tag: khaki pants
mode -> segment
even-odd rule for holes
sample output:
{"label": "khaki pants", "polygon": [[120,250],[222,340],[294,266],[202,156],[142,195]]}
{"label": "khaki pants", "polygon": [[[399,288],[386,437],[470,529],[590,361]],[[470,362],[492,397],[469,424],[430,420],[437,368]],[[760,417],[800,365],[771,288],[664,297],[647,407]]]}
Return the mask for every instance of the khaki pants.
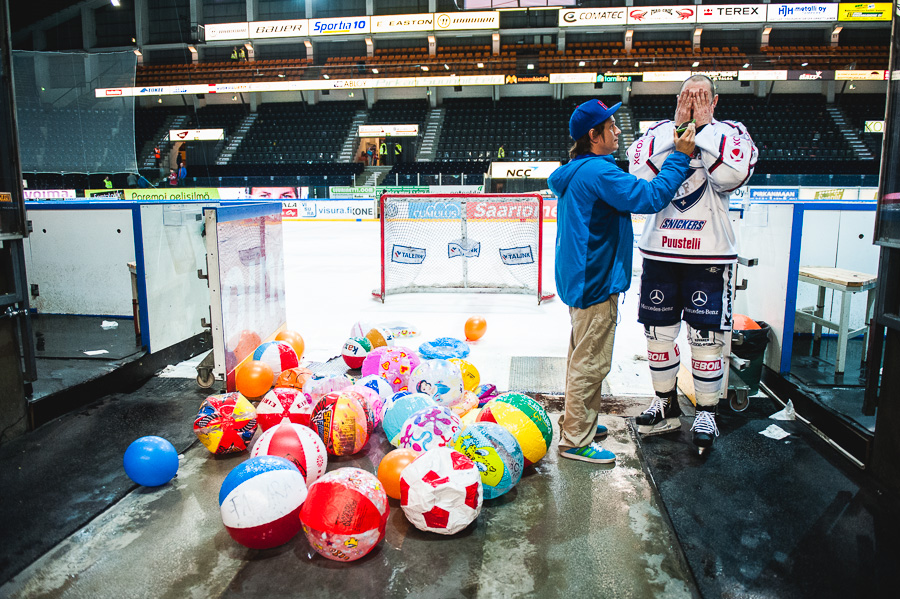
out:
{"label": "khaki pants", "polygon": [[617,316],[618,294],[614,294],[607,301],[582,309],[569,307],[572,326],[567,361],[565,407],[565,412],[559,421],[561,432],[559,446],[561,450],[587,446],[593,441],[597,424],[597,417],[601,407],[601,384],[610,371]]}

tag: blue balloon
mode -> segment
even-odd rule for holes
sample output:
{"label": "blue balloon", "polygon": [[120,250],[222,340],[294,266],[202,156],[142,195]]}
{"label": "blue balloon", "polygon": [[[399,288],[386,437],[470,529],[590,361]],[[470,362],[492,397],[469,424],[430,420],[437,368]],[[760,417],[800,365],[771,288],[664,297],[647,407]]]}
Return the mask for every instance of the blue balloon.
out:
{"label": "blue balloon", "polygon": [[124,455],[123,462],[126,473],[135,483],[145,486],[158,486],[166,484],[176,475],[179,463],[177,451],[169,441],[157,436],[144,436],[131,443]]}

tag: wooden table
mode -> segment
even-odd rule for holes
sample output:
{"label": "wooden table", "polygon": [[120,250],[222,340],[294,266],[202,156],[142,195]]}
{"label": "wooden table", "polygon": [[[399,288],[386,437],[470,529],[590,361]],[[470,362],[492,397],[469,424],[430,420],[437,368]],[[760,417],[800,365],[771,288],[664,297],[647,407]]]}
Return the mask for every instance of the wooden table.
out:
{"label": "wooden table", "polygon": [[[823,327],[836,331],[838,335],[838,344],[835,365],[835,374],[842,374],[845,369],[847,343],[849,339],[862,335],[866,336],[862,354],[864,361],[867,345],[868,321],[871,316],[875,297],[871,291],[877,286],[877,276],[838,268],[824,267],[800,267],[798,281],[818,286],[817,305],[796,310],[796,319],[813,323],[815,342],[820,340]],[[849,331],[849,320],[852,295],[860,292],[867,292],[865,319],[863,327]],[[829,288],[841,294],[840,318],[837,323],[823,318],[825,298],[825,291]]]}

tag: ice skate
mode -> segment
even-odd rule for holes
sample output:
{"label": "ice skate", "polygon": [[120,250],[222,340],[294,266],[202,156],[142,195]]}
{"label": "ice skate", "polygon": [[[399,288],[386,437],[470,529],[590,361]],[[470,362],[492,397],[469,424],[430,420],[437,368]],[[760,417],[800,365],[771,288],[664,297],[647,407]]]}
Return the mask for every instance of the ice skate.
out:
{"label": "ice skate", "polygon": [[635,418],[639,434],[649,436],[671,432],[679,430],[681,426],[680,417],[682,413],[677,398],[677,392],[673,390],[666,393],[657,393],[657,397],[652,400],[649,408]]}
{"label": "ice skate", "polygon": [[712,448],[714,440],[719,434],[715,419],[715,406],[698,406],[694,422],[691,428],[693,432],[693,443],[697,447],[699,455],[703,455]]}

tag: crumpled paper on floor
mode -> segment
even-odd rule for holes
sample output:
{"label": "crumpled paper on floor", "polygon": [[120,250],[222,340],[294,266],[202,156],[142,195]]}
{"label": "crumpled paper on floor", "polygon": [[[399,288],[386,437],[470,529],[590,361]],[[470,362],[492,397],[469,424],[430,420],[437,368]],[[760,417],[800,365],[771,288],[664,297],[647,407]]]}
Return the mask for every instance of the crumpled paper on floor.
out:
{"label": "crumpled paper on floor", "polygon": [[773,439],[777,440],[781,440],[791,435],[783,429],[776,425],[772,424],[762,431],[760,431],[760,434]]}
{"label": "crumpled paper on floor", "polygon": [[106,330],[116,328],[118,327],[118,322],[112,321],[103,320],[101,323],[101,328]]}
{"label": "crumpled paper on floor", "polygon": [[794,420],[796,419],[796,415],[792,401],[789,399],[787,403],[783,409],[769,416],[769,418],[772,419],[785,421]]}

